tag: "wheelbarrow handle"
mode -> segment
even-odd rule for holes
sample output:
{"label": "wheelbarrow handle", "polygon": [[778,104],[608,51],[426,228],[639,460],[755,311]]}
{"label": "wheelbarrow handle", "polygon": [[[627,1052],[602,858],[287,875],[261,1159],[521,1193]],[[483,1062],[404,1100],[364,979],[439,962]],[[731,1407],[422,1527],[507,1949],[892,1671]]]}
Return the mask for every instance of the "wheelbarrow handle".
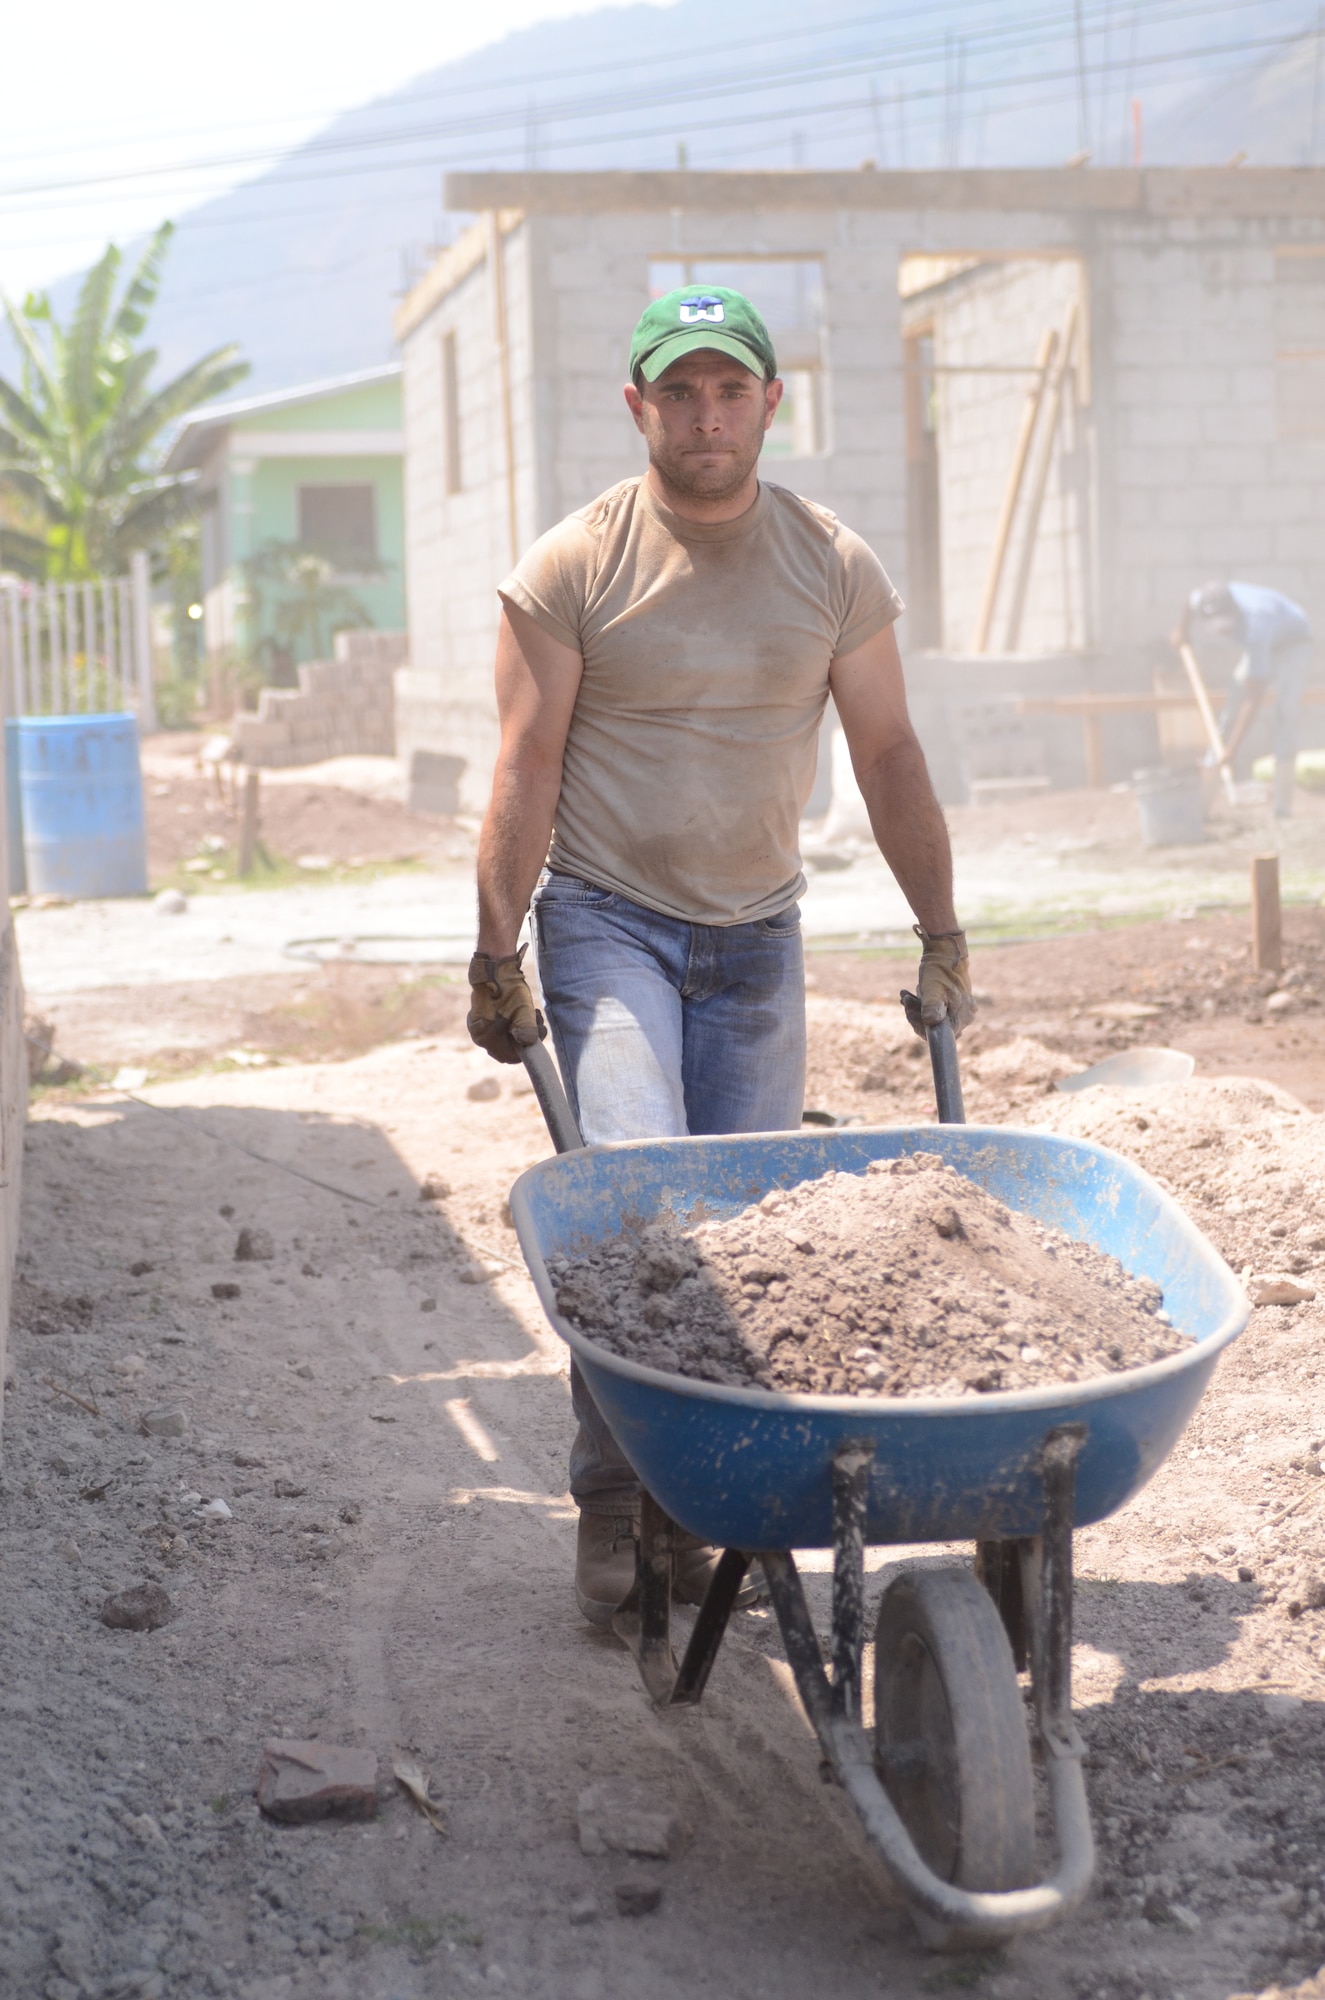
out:
{"label": "wheelbarrow handle", "polygon": [[966,1123],[956,1039],[951,1022],[946,1018],[926,1028],[926,1036],[931,1062],[939,1123],[962,1124]]}
{"label": "wheelbarrow handle", "polygon": [[[583,1149],[585,1143],[560,1077],[546,1046],[541,1042],[523,1051],[523,1062],[532,1084],[557,1154]],[[961,1124],[966,1122],[955,1036],[950,1022],[946,1019],[926,1029],[940,1123]]]}
{"label": "wheelbarrow handle", "polygon": [[540,1042],[524,1050],[522,1060],[531,1082],[556,1152],[560,1154],[584,1148],[585,1143],[558,1071],[545,1044]]}

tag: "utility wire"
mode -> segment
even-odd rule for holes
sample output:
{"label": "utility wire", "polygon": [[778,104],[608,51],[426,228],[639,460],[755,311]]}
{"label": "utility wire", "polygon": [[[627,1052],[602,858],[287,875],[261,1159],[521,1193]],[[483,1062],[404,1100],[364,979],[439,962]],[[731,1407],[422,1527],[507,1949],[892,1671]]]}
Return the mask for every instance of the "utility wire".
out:
{"label": "utility wire", "polygon": [[[816,82],[826,83],[876,68],[889,51],[874,50],[813,65],[738,72],[628,93],[545,102],[538,113],[541,127],[662,107],[697,105],[732,95],[746,96],[794,85],[799,93]],[[329,134],[309,141],[286,158],[309,160],[428,142],[431,147],[496,131],[521,133],[528,109],[511,104],[443,122],[336,138]],[[179,174],[215,172],[270,162],[270,149],[259,152],[236,152],[187,161],[0,187],[0,201],[25,201],[36,195],[136,185]],[[1045,71],[973,80],[967,87],[984,92],[1017,90],[1049,81],[1080,80],[1083,90],[1089,77],[1108,73],[1098,60]],[[1306,40],[1313,30],[1206,45],[1199,53],[1203,64],[1214,58],[1282,49]],[[1138,59],[1138,68],[1155,69],[1193,63],[1193,50],[1160,51]],[[788,115],[784,105],[771,113],[747,113],[724,119],[724,125],[755,123]],[[572,144],[601,143],[656,135],[619,132],[575,139]],[[912,98],[941,98],[949,86],[947,82],[911,89]],[[843,107],[797,105],[797,117],[827,115]],[[283,182],[319,177],[282,173]]]}
{"label": "utility wire", "polygon": [[[655,75],[660,66],[684,64],[693,69],[719,54],[738,53],[748,60],[751,45],[748,36],[674,51],[649,47],[636,55],[622,54],[601,63],[584,63],[561,69],[545,67],[507,74],[495,83],[455,76],[431,87],[421,87],[417,81],[380,94],[375,103],[408,97],[414,103],[496,89],[523,93],[531,87],[607,74],[619,81],[622,71],[645,68]],[[962,19],[968,40],[976,44],[988,39],[1013,49],[1042,44],[1045,34],[1057,25],[1065,34],[1075,17],[1060,6],[1034,14],[1021,14],[1010,24],[1002,7],[991,7],[996,24],[982,29],[968,26],[969,0],[951,10]],[[760,51],[808,38],[816,39],[857,26],[878,31],[878,13],[848,15],[760,36]],[[1181,20],[1194,12],[1207,19],[1211,14],[1233,11],[1258,11],[1257,0],[1215,0],[1208,6],[1187,4],[1187,0],[1161,0],[1149,16],[1154,27]],[[925,37],[890,43],[884,53],[891,62],[939,59],[943,50],[942,30]],[[313,119],[339,120],[368,114],[371,105],[350,108],[312,109],[300,115],[300,123]],[[30,157],[68,158],[71,152],[102,152],[117,128],[109,128],[108,137],[77,148],[62,146]],[[269,119],[200,128],[202,133],[238,133],[273,125]],[[491,54],[486,48],[441,66],[444,71],[457,71]],[[198,126],[159,130],[153,138],[200,137]],[[1089,28],[1098,13],[1105,16],[1113,0],[1095,0],[1085,19]],[[256,155],[265,159],[281,149],[278,141]],[[141,128],[133,128],[133,139],[142,138]]]}

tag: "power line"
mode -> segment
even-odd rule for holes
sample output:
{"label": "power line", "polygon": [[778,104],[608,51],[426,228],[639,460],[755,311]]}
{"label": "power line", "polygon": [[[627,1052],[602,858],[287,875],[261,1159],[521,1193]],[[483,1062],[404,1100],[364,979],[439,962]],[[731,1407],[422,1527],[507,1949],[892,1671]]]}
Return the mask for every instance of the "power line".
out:
{"label": "power line", "polygon": [[[738,94],[744,97],[794,83],[798,90],[876,69],[884,56],[896,61],[906,50],[873,49],[853,56],[838,55],[818,65],[749,69],[622,94],[555,101],[541,105],[538,119],[544,130],[554,124],[645,109],[691,105]],[[337,138],[329,133],[306,143],[286,158],[311,159],[409,145],[424,139],[432,144],[523,128],[527,105],[486,109],[441,125],[413,126]],[[0,188],[0,201],[21,201],[39,195],[151,182],[174,174],[215,172],[271,162],[270,149],[241,152],[141,168]],[[1289,47],[1305,37],[1300,33],[1254,37],[1201,49],[1201,59]],[[986,30],[987,40],[998,41],[1003,53],[1041,43],[1043,22],[1038,33],[1026,27],[997,36]],[[981,90],[1020,88],[1045,79],[1043,74],[977,81],[969,87]],[[1193,61],[1192,49],[1156,53],[1143,59],[1143,68]],[[1079,60],[1075,70],[1084,91],[1086,76],[1104,72],[1101,64]],[[1210,6],[1174,8],[1168,22],[1192,13],[1209,14]],[[963,44],[960,89],[965,90],[965,48]],[[1067,18],[1060,13],[1047,18],[1062,23]],[[818,107],[804,107],[810,115],[820,115]],[[936,94],[923,87],[917,95]]]}
{"label": "power line", "polygon": [[[644,67],[655,73],[660,64],[696,64],[716,55],[737,52],[749,57],[749,37],[671,51],[650,48],[637,55],[624,54],[600,63],[582,64],[559,70],[541,66],[531,71],[506,74],[499,83],[481,85],[477,88],[516,91],[568,79],[574,80],[605,73],[619,79],[621,72]],[[760,36],[760,49],[809,38],[817,40],[837,31],[859,26],[878,29],[878,13],[854,14]],[[465,93],[469,88],[464,79],[454,78],[431,89],[419,89],[416,82],[405,83],[396,90],[382,93],[383,98],[410,96],[415,102]],[[347,109],[343,106],[297,114],[301,123],[313,117],[333,120],[365,114],[369,106]],[[890,52],[894,58],[923,60],[932,42],[897,43]],[[1023,18],[1016,33],[1036,35],[1040,27],[1061,19],[1054,11]],[[261,129],[273,121],[261,120],[201,128],[203,134]],[[100,151],[114,139],[104,139],[89,146],[70,148],[64,145],[41,157],[68,157],[70,152]],[[441,66],[447,70],[459,69],[492,53],[489,46]],[[200,136],[198,126],[163,130],[152,136],[163,139]],[[1243,8],[1255,5],[1255,0],[1225,0],[1226,5]],[[261,158],[280,151],[279,142],[262,150]],[[955,0],[957,11],[967,12],[970,0]],[[141,130],[135,126],[132,137],[141,138]]]}

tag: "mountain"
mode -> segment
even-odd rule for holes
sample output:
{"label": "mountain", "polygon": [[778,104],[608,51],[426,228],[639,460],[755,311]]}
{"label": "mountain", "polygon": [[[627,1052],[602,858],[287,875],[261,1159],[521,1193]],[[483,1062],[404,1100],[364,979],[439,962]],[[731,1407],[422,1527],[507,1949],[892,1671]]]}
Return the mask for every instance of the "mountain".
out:
{"label": "mountain", "polygon": [[[1057,162],[1086,148],[1103,164],[1132,158],[1131,99],[1142,99],[1148,162],[1224,160],[1241,148],[1257,163],[1295,163],[1307,157],[1315,112],[1317,157],[1325,161],[1325,86],[1316,0],[1148,0],[1146,7],[1103,1],[997,6],[986,0],[895,0],[887,8],[809,21],[801,0],[675,0],[673,5],[605,9],[523,30],[346,114],[253,180],[182,215],[153,329],[169,373],[223,341],[238,340],[253,364],[252,391],[281,388],[375,364],[393,355],[390,321],[394,300],[465,219],[441,214],[441,175],[454,167],[620,168],[674,166],[682,146],[689,167],[854,167],[867,155],[886,165],[1027,165]],[[73,280],[53,289],[64,305]]]}

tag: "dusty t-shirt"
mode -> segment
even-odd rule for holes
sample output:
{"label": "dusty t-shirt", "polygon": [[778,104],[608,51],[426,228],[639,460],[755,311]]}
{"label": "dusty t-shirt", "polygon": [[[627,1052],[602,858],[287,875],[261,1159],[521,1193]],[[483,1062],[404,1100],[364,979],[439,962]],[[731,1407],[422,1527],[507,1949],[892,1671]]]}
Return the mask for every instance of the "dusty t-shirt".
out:
{"label": "dusty t-shirt", "polygon": [[874,553],[825,508],[764,483],[752,508],[735,521],[704,525],[679,518],[635,477],[617,485],[537,540],[499,591],[502,598],[583,657],[584,670],[568,734],[549,864],[673,917],[716,926],[747,922],[777,913],[804,891],[796,833],[815,776],[817,740],[832,660],[864,643],[900,615],[902,604]]}

